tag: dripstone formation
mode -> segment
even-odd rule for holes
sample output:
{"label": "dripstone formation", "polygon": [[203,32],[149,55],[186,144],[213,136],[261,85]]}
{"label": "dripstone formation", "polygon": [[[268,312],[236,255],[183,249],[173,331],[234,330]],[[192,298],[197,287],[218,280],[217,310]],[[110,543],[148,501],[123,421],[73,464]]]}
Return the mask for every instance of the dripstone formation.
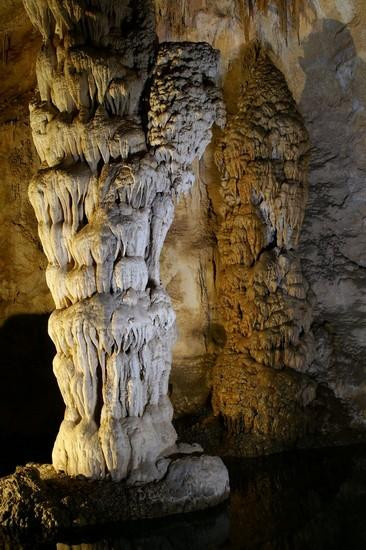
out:
{"label": "dripstone formation", "polygon": [[[160,283],[159,260],[164,240],[174,215],[174,200],[193,185],[192,160],[201,156],[211,137],[211,125],[224,122],[223,104],[215,85],[218,55],[208,44],[168,43],[157,46],[153,12],[146,0],[25,0],[26,9],[32,21],[42,34],[44,43],[37,62],[38,95],[30,107],[32,134],[42,165],[29,187],[29,196],[36,213],[41,241],[48,259],[47,280],[57,308],[50,317],[49,331],[57,350],[53,368],[66,406],[65,416],[53,449],[53,465],[57,471],[94,478],[128,479],[129,484],[142,484],[162,479],[170,468],[169,454],[192,450],[189,446],[177,446],[168,391],[172,346],[175,334],[175,318],[169,297]],[[222,476],[228,476],[222,464]]]}
{"label": "dripstone formation", "polygon": [[254,44],[246,58],[247,69],[245,82],[236,113],[229,118],[225,133],[216,150],[216,162],[221,175],[222,219],[218,235],[218,246],[220,262],[218,281],[220,301],[220,314],[226,332],[226,343],[215,367],[213,403],[214,412],[223,416],[230,434],[256,434],[280,440],[291,440],[306,430],[306,407],[316,396],[316,383],[299,372],[305,373],[312,357],[313,338],[310,330],[311,318],[311,294],[302,273],[296,250],[307,197],[307,168],[309,145],[306,130],[282,75],[273,65],[264,52]]}

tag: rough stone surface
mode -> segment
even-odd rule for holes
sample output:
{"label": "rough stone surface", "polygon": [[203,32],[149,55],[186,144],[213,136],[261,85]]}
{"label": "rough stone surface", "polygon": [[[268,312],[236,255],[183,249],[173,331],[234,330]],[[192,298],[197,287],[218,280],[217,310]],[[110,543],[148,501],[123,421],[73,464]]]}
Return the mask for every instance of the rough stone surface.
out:
{"label": "rough stone surface", "polygon": [[334,18],[325,19],[304,43],[304,55],[299,64],[307,77],[299,105],[304,114],[313,147],[310,170],[310,192],[300,244],[304,271],[316,297],[313,328],[316,347],[311,373],[317,380],[331,388],[335,395],[346,404],[349,409],[353,425],[364,428],[366,419],[365,367],[366,349],[365,345],[366,325],[366,277],[365,234],[366,198],[365,187],[366,167],[364,154],[366,126],[366,67],[365,58],[366,40],[361,43],[364,49],[359,52],[357,32],[365,15],[365,10],[359,13],[355,11],[349,26]]}
{"label": "rough stone surface", "polygon": [[[364,234],[362,223],[365,213],[365,199],[361,183],[365,177],[364,156],[361,152],[365,126],[365,73],[366,43],[363,31],[365,14],[363,3],[359,1],[333,2],[326,0],[303,3],[298,25],[293,17],[288,19],[287,33],[283,32],[281,12],[276,10],[274,1],[271,10],[261,14],[261,9],[266,3],[253,3],[252,19],[249,23],[236,2],[215,3],[188,1],[173,9],[163,0],[159,2],[158,23],[159,34],[173,38],[203,38],[221,50],[221,67],[225,101],[229,112],[235,114],[247,68],[245,63],[246,37],[255,38],[268,47],[271,60],[283,73],[303,119],[310,138],[309,193],[298,249],[303,273],[314,297],[311,326],[315,347],[307,368],[307,380],[313,388],[317,387],[316,399],[309,405],[312,429],[334,434],[341,429],[349,427],[363,430],[365,409],[364,366],[365,309],[363,264]],[[206,182],[213,212],[219,216],[214,233],[218,234],[220,223],[219,181],[209,150],[200,168],[200,173]],[[219,288],[215,285],[216,294],[211,301],[210,319],[213,330],[204,329],[206,335],[214,335],[215,353],[225,346],[225,335],[217,328],[223,324],[217,306],[220,302]],[[253,382],[253,393],[257,402],[262,388],[261,375],[258,371],[247,378]],[[281,401],[280,377],[277,382],[272,382],[269,386]],[[258,420],[266,417],[267,402],[263,399]],[[249,407],[251,389],[239,397]],[[282,434],[291,442],[298,427]],[[297,412],[299,419],[306,410],[301,404]],[[253,410],[248,420],[256,415]],[[277,426],[277,417],[271,424]],[[247,442],[248,453],[252,445]],[[289,408],[296,407],[294,400]]]}
{"label": "rough stone surface", "polygon": [[155,518],[205,509],[223,502],[229,496],[229,483],[227,470],[220,458],[203,455],[177,458],[170,460],[165,477],[158,482],[138,487],[128,487],[125,482],[99,481],[90,481],[81,476],[77,479],[71,478],[63,474],[57,474],[51,465],[43,465],[31,464],[18,468],[14,474],[0,480],[0,525],[5,532],[24,533],[28,532],[30,536],[46,539],[60,532],[71,529],[96,527],[124,521],[145,518]]}
{"label": "rough stone surface", "polygon": [[[310,138],[309,195],[299,243],[302,271],[314,295],[312,330],[316,346],[315,359],[308,374],[321,390],[313,406],[318,415],[329,406],[339,419],[330,423],[326,431],[353,426],[363,430],[366,409],[364,375],[365,341],[364,244],[363,222],[365,207],[363,184],[365,172],[362,138],[365,132],[365,13],[363,0],[318,0],[301,4],[299,18],[288,18],[286,34],[282,18],[273,2],[268,10],[266,3],[252,2],[252,15],[239,9],[245,3],[233,0],[214,2],[203,0],[174,1],[160,0],[156,2],[157,29],[160,40],[205,40],[221,51],[221,74],[225,100],[229,112],[235,112],[243,75],[243,51],[250,40],[255,38],[268,47],[271,60],[282,73],[302,115]],[[162,279],[172,299],[180,338],[174,350],[170,393],[178,416],[199,413],[210,401],[212,367],[225,342],[218,306],[216,279],[218,256],[216,244],[219,177],[213,166],[211,150],[196,166],[197,187],[180,202],[162,254]],[[48,312],[52,310],[52,300],[42,279],[45,266],[37,240],[35,224],[29,205],[24,210],[18,204],[27,204],[26,191],[28,174],[36,169],[37,161],[31,143],[25,106],[28,100],[22,93],[32,90],[35,80],[35,59],[39,44],[19,0],[1,2],[1,33],[11,41],[4,41],[2,73],[0,92],[2,109],[1,128],[2,135],[0,164],[3,174],[3,212],[1,260],[6,268],[2,270],[4,295],[2,317],[4,321],[13,315]],[[10,159],[8,147],[17,151],[29,151],[29,158],[18,173]],[[14,230],[20,218],[24,229]],[[25,394],[18,408],[28,401]],[[345,406],[347,414],[337,414]],[[3,432],[9,429],[4,421]]]}
{"label": "rough stone surface", "polygon": [[193,160],[202,156],[211,138],[211,128],[215,122],[224,125],[225,113],[220,94],[215,84],[219,54],[205,43],[164,43],[156,50],[153,10],[150,2],[97,2],[87,10],[76,0],[71,3],[26,0],[25,5],[30,19],[43,36],[43,44],[36,63],[38,91],[29,107],[33,140],[42,165],[29,185],[29,197],[37,217],[39,237],[48,260],[46,279],[56,305],[49,322],[49,332],[57,351],[53,367],[66,408],[53,450],[52,459],[55,470],[96,479],[110,476],[115,482],[127,477],[130,484],[159,481],[166,472],[167,462],[161,459],[175,452],[177,435],[172,424],[173,411],[168,395],[172,345],[175,337],[175,314],[160,279],[160,254],[174,215],[174,200],[191,189],[194,179],[191,167]]}
{"label": "rough stone surface", "polygon": [[254,45],[248,52],[245,61],[247,75],[238,104],[237,113],[228,119],[224,134],[216,146],[216,160],[221,176],[222,204],[220,210],[221,220],[217,235],[218,241],[219,265],[217,278],[221,317],[226,336],[225,346],[218,358],[214,369],[213,402],[214,413],[223,415],[229,430],[235,433],[259,433],[284,439],[293,437],[291,432],[302,436],[301,417],[306,407],[316,396],[316,384],[311,380],[292,371],[306,373],[312,358],[313,337],[310,330],[311,320],[311,297],[308,286],[302,274],[297,249],[307,195],[308,137],[301,117],[282,76],[258,46]]}

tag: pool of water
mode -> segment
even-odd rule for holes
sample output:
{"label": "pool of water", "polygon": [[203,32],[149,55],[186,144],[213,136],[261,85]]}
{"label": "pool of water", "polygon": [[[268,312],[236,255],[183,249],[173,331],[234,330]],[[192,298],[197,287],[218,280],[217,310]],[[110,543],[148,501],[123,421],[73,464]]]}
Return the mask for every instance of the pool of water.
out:
{"label": "pool of water", "polygon": [[199,550],[220,549],[224,550],[245,549],[282,550],[293,549],[300,550],[334,549],[351,550],[366,549],[366,446],[287,453],[259,459],[226,459],[231,481],[231,497],[227,503],[207,512],[115,526],[71,535],[65,534],[46,544],[40,544],[30,539],[20,542],[16,538],[3,540],[1,548],[29,550],[38,548],[64,550],[105,550],[109,549],[138,550]]}

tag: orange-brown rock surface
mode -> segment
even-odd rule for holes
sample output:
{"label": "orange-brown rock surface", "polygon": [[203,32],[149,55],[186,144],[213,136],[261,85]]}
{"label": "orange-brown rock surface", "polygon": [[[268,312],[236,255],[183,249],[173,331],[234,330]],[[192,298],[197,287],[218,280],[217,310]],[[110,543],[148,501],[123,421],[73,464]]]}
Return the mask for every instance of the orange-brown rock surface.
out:
{"label": "orange-brown rock surface", "polygon": [[221,193],[223,201],[220,209],[221,221],[217,235],[219,264],[217,277],[220,314],[226,334],[226,344],[218,358],[214,370],[213,399],[214,413],[223,415],[231,431],[266,434],[286,438],[300,430],[302,411],[315,397],[316,384],[305,377],[298,376],[289,369],[305,372],[312,359],[311,310],[309,288],[302,274],[299,259],[296,251],[307,199],[307,171],[309,147],[307,132],[283,77],[260,48],[254,44],[243,61],[246,71],[236,113],[229,118],[222,138],[216,147],[216,162],[221,175]]}

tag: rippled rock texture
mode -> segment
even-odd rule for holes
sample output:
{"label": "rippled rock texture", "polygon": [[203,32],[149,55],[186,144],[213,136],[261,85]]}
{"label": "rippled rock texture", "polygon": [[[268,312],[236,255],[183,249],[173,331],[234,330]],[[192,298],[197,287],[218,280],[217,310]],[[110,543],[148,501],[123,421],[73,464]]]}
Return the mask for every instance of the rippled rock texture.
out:
{"label": "rippled rock texture", "polygon": [[175,316],[168,296],[161,283],[159,261],[166,234],[172,222],[176,197],[190,189],[194,181],[191,165],[195,157],[201,157],[211,137],[211,127],[215,121],[223,125],[224,111],[220,95],[215,86],[218,55],[208,44],[166,43],[157,48],[152,7],[149,2],[98,1],[87,8],[81,0],[70,3],[26,0],[25,5],[30,19],[42,34],[43,44],[36,67],[39,92],[29,107],[33,140],[41,161],[41,169],[30,184],[29,196],[37,217],[40,238],[48,260],[46,276],[57,309],[50,316],[49,331],[58,351],[52,365],[67,409],[53,449],[53,464],[56,470],[95,479],[109,477],[116,481],[127,478],[130,485],[158,481],[165,476],[170,463],[163,458],[177,452],[175,431],[172,424],[173,409],[167,394],[175,329]]}

